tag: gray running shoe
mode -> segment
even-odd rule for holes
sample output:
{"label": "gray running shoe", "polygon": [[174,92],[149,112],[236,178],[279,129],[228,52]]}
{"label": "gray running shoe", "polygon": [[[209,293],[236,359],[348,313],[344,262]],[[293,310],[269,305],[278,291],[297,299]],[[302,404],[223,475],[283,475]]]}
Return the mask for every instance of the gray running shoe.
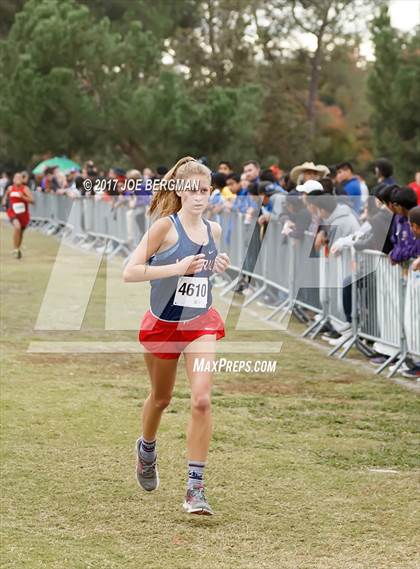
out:
{"label": "gray running shoe", "polygon": [[137,460],[136,467],[136,478],[139,485],[144,489],[149,492],[155,490],[159,487],[159,476],[157,466],[157,458],[152,462],[147,462],[141,457],[139,447],[141,440],[140,438],[136,441],[136,445],[135,447]]}
{"label": "gray running shoe", "polygon": [[183,505],[184,510],[188,513],[202,515],[213,515],[213,512],[205,497],[204,490],[204,485],[198,484],[187,490],[186,498]]}

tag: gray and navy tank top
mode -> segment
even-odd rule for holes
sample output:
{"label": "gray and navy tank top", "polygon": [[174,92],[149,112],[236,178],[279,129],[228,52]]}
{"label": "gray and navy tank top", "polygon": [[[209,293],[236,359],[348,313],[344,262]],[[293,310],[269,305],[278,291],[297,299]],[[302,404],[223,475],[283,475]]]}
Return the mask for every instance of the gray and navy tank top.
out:
{"label": "gray and navy tank top", "polygon": [[169,265],[181,260],[190,255],[205,254],[205,263],[202,271],[189,275],[169,277],[150,281],[151,287],[151,311],[155,317],[170,322],[190,320],[207,312],[212,303],[211,283],[209,278],[212,274],[217,253],[216,245],[213,238],[209,221],[203,218],[208,230],[208,242],[204,244],[195,243],[189,238],[176,212],[169,216],[178,234],[178,241],[168,249],[160,253],[156,253],[149,259],[148,264],[154,266]]}

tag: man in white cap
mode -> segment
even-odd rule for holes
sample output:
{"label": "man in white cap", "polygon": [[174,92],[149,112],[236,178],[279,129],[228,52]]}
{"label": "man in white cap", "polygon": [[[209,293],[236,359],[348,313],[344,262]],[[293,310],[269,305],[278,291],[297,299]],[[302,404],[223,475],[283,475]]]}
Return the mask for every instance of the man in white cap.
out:
{"label": "man in white cap", "polygon": [[[316,234],[318,239],[319,231],[320,217],[317,208],[313,204],[308,202],[306,198],[309,195],[321,195],[325,192],[322,185],[318,180],[310,179],[305,182],[296,186],[295,190],[302,195],[302,199],[311,215],[311,223],[308,230]],[[318,247],[317,240],[315,241],[315,242]]]}
{"label": "man in white cap", "polygon": [[296,191],[301,193],[304,195],[302,196],[308,195],[314,192],[318,192],[319,191],[323,193],[324,189],[322,185],[319,181],[313,179],[309,179],[303,183],[296,186]]}
{"label": "man in white cap", "polygon": [[294,183],[302,184],[309,180],[319,180],[322,178],[327,176],[330,172],[327,166],[323,165],[317,165],[313,162],[304,162],[303,164],[296,166],[292,169],[290,173],[290,177]]}

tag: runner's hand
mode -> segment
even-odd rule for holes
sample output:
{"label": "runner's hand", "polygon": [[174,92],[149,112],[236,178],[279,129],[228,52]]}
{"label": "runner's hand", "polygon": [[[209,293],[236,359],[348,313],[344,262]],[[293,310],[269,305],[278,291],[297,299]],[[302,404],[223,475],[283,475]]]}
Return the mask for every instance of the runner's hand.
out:
{"label": "runner's hand", "polygon": [[199,272],[203,269],[205,254],[198,254],[196,255],[191,255],[181,260],[177,260],[176,267],[177,271],[176,274],[180,276],[185,275],[193,274]]}
{"label": "runner's hand", "polygon": [[214,268],[214,272],[219,273],[221,273],[225,271],[230,264],[230,260],[227,254],[225,253],[220,253],[216,256],[215,261]]}

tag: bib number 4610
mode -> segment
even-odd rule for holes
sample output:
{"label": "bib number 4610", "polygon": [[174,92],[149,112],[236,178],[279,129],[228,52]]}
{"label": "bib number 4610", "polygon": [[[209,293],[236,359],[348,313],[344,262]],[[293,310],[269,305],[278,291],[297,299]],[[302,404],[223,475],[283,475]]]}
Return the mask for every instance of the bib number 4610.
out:
{"label": "bib number 4610", "polygon": [[179,277],[173,305],[189,307],[207,307],[208,287],[208,279],[201,277]]}

